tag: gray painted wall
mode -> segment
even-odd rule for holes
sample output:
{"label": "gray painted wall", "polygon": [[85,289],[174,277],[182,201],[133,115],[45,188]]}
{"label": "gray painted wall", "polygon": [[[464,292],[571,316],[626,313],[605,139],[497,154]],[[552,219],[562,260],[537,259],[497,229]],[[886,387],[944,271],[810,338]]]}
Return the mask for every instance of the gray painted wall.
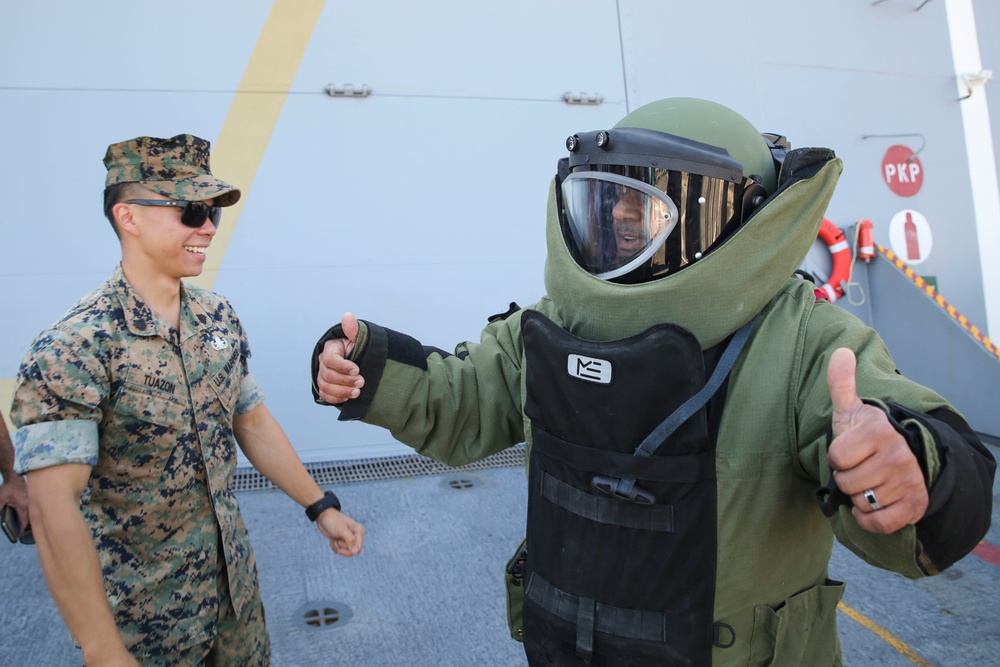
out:
{"label": "gray painted wall", "polygon": [[[934,226],[934,253],[919,271],[936,277],[941,291],[970,321],[984,321],[984,293],[978,255],[969,251],[975,232],[944,1],[915,10],[920,0],[845,0],[835,3],[644,0],[512,0],[501,5],[438,0],[421,3],[327,1],[246,203],[215,287],[231,299],[251,335],[254,371],[268,394],[268,402],[306,461],[405,452],[380,429],[336,423],[333,411],[312,405],[307,378],[309,354],[315,338],[347,309],[445,349],[464,339],[475,340],[488,315],[541,297],[546,191],[567,134],[610,126],[629,110],[664,96],[699,96],[731,106],[765,131],[783,132],[795,144],[833,147],[847,164],[828,216],[846,230],[860,217],[874,220],[876,241],[886,245],[888,219],[902,208],[919,208]],[[97,4],[38,0],[0,5],[0,140],[3,243],[0,247],[0,290],[8,303],[0,336],[0,380],[12,378],[32,337],[111,273],[118,256],[116,240],[99,212],[107,144],[141,134],[218,136],[272,3],[268,0],[171,3],[170,16],[196,16],[204,30],[172,30],[164,41],[162,5],[111,0]],[[917,139],[863,139],[864,134],[923,134],[924,187],[906,200],[893,194],[881,180],[881,158],[893,142],[918,147]],[[321,92],[328,83],[367,84],[374,93],[365,99],[332,99]],[[566,91],[600,94],[599,106],[566,106],[561,97]],[[998,26],[995,4],[979,1],[980,28]],[[985,67],[999,46],[980,35]]]}

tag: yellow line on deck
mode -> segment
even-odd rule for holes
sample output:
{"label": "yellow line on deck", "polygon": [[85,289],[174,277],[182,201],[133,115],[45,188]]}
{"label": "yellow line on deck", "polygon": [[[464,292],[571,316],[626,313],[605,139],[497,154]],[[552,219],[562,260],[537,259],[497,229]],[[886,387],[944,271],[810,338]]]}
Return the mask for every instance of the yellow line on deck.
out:
{"label": "yellow line on deck", "polygon": [[914,664],[920,667],[933,667],[933,665],[921,657],[904,642],[870,619],[841,601],[837,609],[879,637],[908,659]]}

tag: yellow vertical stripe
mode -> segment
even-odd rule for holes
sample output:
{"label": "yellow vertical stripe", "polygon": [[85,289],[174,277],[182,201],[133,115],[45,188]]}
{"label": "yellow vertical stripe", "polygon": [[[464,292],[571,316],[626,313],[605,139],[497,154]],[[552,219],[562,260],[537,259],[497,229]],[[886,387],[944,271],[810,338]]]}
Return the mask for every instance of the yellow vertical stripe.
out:
{"label": "yellow vertical stripe", "polygon": [[250,59],[223,126],[213,147],[211,161],[213,174],[240,188],[243,198],[235,205],[225,210],[223,220],[208,252],[202,275],[185,280],[190,284],[212,289],[245,204],[249,197],[254,180],[323,7],[326,0],[275,0]]}
{"label": "yellow vertical stripe", "polygon": [[899,653],[908,659],[915,665],[922,667],[933,667],[933,665],[922,658],[905,643],[874,622],[841,601],[838,605],[838,610],[845,614],[858,623],[870,631],[878,636],[895,649]]}

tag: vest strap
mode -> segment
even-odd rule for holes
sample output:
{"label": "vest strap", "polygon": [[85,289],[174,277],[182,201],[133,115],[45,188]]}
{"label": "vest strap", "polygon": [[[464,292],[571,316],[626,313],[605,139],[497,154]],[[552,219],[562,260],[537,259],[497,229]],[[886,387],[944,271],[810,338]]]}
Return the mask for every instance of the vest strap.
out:
{"label": "vest strap", "polygon": [[[666,643],[666,614],[661,612],[626,609],[585,600],[585,604],[593,605],[593,625],[591,636],[594,631],[626,638]],[[540,577],[537,572],[532,572],[525,591],[526,596],[544,610],[564,620],[578,624],[577,648],[580,648],[580,618],[588,618],[586,614],[580,615],[580,598],[557,588]]]}
{"label": "vest strap", "polygon": [[676,429],[705,405],[719,388],[734,365],[746,342],[757,317],[755,316],[739,329],[727,346],[712,375],[704,387],[682,405],[653,431],[635,450],[635,456],[651,456],[655,451]]}
{"label": "vest strap", "polygon": [[692,484],[715,478],[714,456],[711,452],[682,455],[647,457],[637,457],[630,453],[621,453],[573,444],[539,428],[534,428],[532,449],[536,449],[572,468],[579,470],[599,470],[616,479],[640,477],[644,480],[682,484]]}
{"label": "vest strap", "polygon": [[623,527],[669,533],[674,532],[674,511],[672,505],[635,504],[593,495],[580,490],[554,477],[546,472],[542,479],[541,495],[551,502],[572,513],[595,522]]}
{"label": "vest strap", "polygon": [[[656,450],[675,430],[703,407],[720,387],[734,365],[748,338],[757,316],[755,316],[739,329],[728,344],[711,377],[702,389],[683,404],[646,437],[635,450],[635,456],[650,457]],[[633,495],[633,490],[636,484],[636,479],[623,479],[616,486],[616,495],[627,496]]]}
{"label": "vest strap", "polygon": [[590,664],[593,658],[595,621],[596,615],[596,605],[595,600],[581,597],[578,604],[576,654],[583,659],[585,663]]}

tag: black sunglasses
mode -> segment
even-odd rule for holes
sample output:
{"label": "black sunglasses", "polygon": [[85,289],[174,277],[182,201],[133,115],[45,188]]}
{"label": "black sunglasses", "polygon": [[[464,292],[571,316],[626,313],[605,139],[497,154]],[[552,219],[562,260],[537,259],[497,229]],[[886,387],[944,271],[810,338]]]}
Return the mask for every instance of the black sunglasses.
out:
{"label": "black sunglasses", "polygon": [[201,202],[194,202],[170,200],[133,199],[123,203],[147,206],[172,207],[181,209],[181,223],[192,228],[200,228],[206,219],[210,220],[214,227],[218,228],[221,217],[221,208],[217,206],[210,206]]}

